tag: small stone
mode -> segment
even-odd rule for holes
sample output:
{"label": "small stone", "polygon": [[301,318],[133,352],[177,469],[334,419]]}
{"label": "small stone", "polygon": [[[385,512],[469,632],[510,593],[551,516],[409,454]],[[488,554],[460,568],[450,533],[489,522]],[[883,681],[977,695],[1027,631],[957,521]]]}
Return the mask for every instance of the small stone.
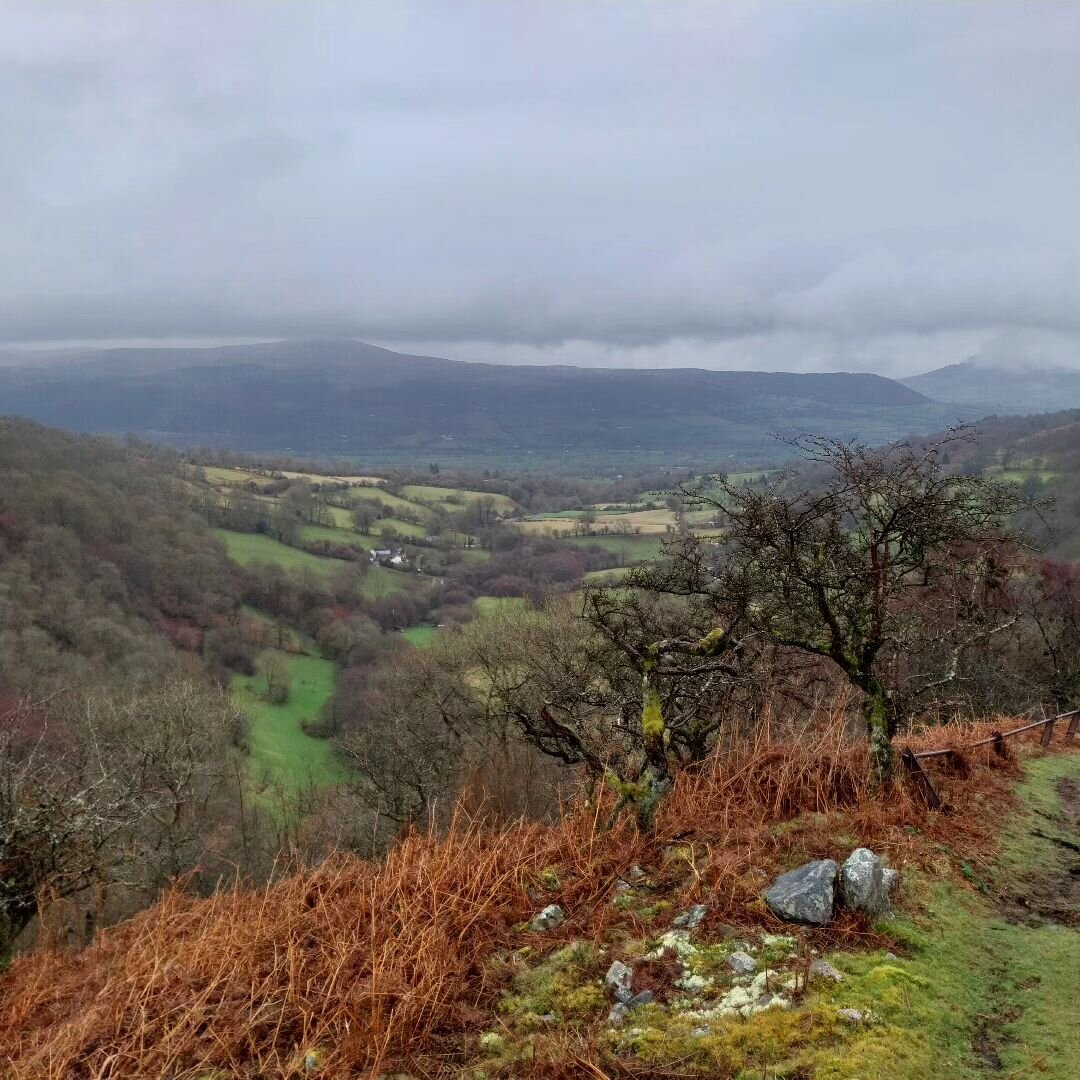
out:
{"label": "small stone", "polygon": [[618,1026],[622,1024],[628,1013],[628,1005],[624,1003],[616,1003],[609,1012],[608,1019],[609,1026]]}
{"label": "small stone", "polygon": [[636,865],[631,866],[625,878],[633,883],[641,880],[647,875],[641,866],[634,864]]}
{"label": "small stone", "polygon": [[557,927],[565,919],[565,914],[562,908],[555,903],[546,907],[535,915],[528,925],[529,929],[536,932],[543,932]]}
{"label": "small stone", "polygon": [[633,978],[633,969],[619,960],[614,960],[609,968],[604,978],[605,989],[619,1001],[628,1001],[632,995],[631,987]]}
{"label": "small stone", "polygon": [[844,863],[839,875],[839,890],[841,901],[851,910],[861,912],[876,920],[891,918],[892,914],[889,902],[889,892],[896,879],[895,872],[886,880],[884,861],[867,848],[857,848]]}
{"label": "small stone", "polygon": [[884,955],[884,959],[893,962],[897,961],[900,959],[895,953],[891,952],[886,952]]}
{"label": "small stone", "polygon": [[827,961],[823,959],[816,959],[811,962],[809,969],[809,974],[813,977],[830,980],[834,982],[839,983],[843,981],[843,975],[837,968]]}
{"label": "small stone", "polygon": [[851,1008],[845,1008],[838,1011],[838,1017],[845,1022],[851,1024],[861,1024],[865,1018],[861,1011]]}
{"label": "small stone", "polygon": [[757,961],[746,952],[739,951],[731,953],[727,958],[727,966],[738,975],[744,975],[753,973],[757,968]]}
{"label": "small stone", "polygon": [[538,1016],[537,1019],[541,1022],[547,1024],[551,1024],[556,1022],[558,1018],[555,1013],[546,1013]]}
{"label": "small stone", "polygon": [[671,925],[676,928],[692,930],[698,928],[707,916],[709,909],[706,905],[696,904],[674,918]]}
{"label": "small stone", "polygon": [[804,865],[778,877],[763,895],[769,907],[776,915],[785,920],[813,925],[825,925],[832,917],[838,866],[833,860],[819,860]]}
{"label": "small stone", "polygon": [[706,1037],[712,1034],[712,1029],[707,1026],[700,1026],[692,1029],[691,1036],[697,1038],[701,1038]]}
{"label": "small stone", "polygon": [[653,1003],[654,999],[654,993],[650,990],[643,990],[635,995],[626,1003],[629,1009]]}

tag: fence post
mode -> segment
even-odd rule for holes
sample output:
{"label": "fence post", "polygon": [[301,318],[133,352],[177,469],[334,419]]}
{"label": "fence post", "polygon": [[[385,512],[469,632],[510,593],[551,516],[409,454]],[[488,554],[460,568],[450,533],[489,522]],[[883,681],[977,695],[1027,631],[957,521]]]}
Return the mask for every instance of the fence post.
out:
{"label": "fence post", "polygon": [[1039,744],[1043,747],[1049,746],[1052,739],[1056,717],[1052,716],[1047,719],[1044,727],[1042,737]]}
{"label": "fence post", "polygon": [[915,782],[927,804],[933,809],[940,809],[942,805],[941,799],[915,755],[910,749],[904,748],[901,752],[901,762],[906,772]]}
{"label": "fence post", "polygon": [[992,733],[993,743],[993,749],[996,755],[1003,758],[1007,756],[1007,751],[1003,734],[999,730]]}
{"label": "fence post", "polygon": [[1076,712],[1071,719],[1066,734],[1066,741],[1071,743],[1075,736],[1080,725],[1080,712]]}

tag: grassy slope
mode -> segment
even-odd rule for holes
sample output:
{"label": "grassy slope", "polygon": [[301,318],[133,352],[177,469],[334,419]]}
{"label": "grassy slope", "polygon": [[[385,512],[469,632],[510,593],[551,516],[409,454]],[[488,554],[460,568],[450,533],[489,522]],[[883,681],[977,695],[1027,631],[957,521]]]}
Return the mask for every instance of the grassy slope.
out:
{"label": "grassy slope", "polygon": [[332,783],[344,777],[344,772],[328,741],[310,737],[300,728],[302,719],[315,719],[334,689],[337,675],[336,668],[330,661],[312,656],[284,654],[292,682],[289,702],[274,706],[263,699],[260,676],[236,676],[232,683],[234,695],[250,719],[248,769],[251,780],[257,784],[279,782],[290,786]]}
{"label": "grassy slope", "polygon": [[564,542],[585,546],[595,545],[615,554],[623,565],[658,557],[661,551],[660,538],[656,536],[640,535],[606,536],[566,537]]}
{"label": "grassy slope", "polygon": [[[308,569],[326,578],[337,569],[355,564],[343,560],[316,556],[302,550],[290,547],[264,535],[235,532],[223,529],[213,529],[215,533],[225,542],[230,558],[242,565],[261,563],[277,564],[287,571]],[[378,566],[371,566],[361,581],[361,589],[370,599],[413,590],[426,584],[418,576],[386,569]],[[310,526],[309,530],[318,530],[318,537],[332,538],[342,543],[351,543],[348,534],[334,535],[339,531]],[[314,538],[316,533],[309,534]]]}
{"label": "grassy slope", "polygon": [[423,647],[430,643],[437,632],[437,628],[429,625],[420,625],[407,628],[400,635],[416,647]]}
{"label": "grassy slope", "polygon": [[1066,877],[1061,847],[1034,834],[1055,832],[1046,820],[1059,817],[1062,803],[1053,786],[1063,776],[1080,783],[1080,755],[1075,753],[1033,758],[1019,787],[1024,811],[1009,816],[1001,858],[984,881],[972,870],[978,892],[972,893],[951,884],[918,879],[907,887],[908,900],[920,913],[898,920],[890,930],[911,955],[890,963],[880,952],[832,958],[851,977],[832,995],[838,1003],[873,1009],[885,1021],[877,1033],[871,1028],[863,1046],[841,1060],[824,1060],[814,1080],[918,1080],[933,1075],[958,1080],[985,1076],[987,1067],[1005,1076],[1029,1074],[1055,1080],[1072,1080],[1080,1057],[1080,1027],[1077,1023],[1074,997],[1080,965],[1080,931],[1049,923],[1027,926],[1005,920],[994,901],[994,895],[1028,889],[1055,868]]}
{"label": "grassy slope", "polygon": [[319,557],[281,543],[273,538],[261,534],[236,532],[219,528],[212,531],[224,541],[230,558],[244,566],[259,563],[276,564],[289,571],[310,570],[324,578],[345,564],[340,560]]}
{"label": "grassy slope", "polygon": [[489,497],[493,499],[495,508],[499,513],[511,513],[518,508],[512,499],[503,494],[430,485],[406,485],[402,489],[403,494],[408,498],[438,503],[450,509],[470,503],[480,498]]}
{"label": "grassy slope", "polygon": [[302,539],[308,542],[324,540],[337,544],[341,544],[364,549],[369,549],[374,545],[372,539],[361,535],[349,529],[314,525],[306,525],[301,528],[300,533]]}

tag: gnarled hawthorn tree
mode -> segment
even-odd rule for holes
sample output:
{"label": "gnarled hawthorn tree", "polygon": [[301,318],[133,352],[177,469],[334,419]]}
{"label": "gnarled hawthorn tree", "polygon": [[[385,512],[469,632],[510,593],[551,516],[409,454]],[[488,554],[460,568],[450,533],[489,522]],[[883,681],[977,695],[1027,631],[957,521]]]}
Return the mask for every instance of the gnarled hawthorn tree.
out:
{"label": "gnarled hawthorn tree", "polygon": [[[789,469],[761,486],[738,485],[722,475],[710,478],[709,487],[681,491],[686,503],[715,510],[722,529],[713,539],[686,537],[667,545],[667,559],[634,572],[626,583],[644,591],[690,597],[712,612],[716,629],[690,648],[658,642],[656,663],[673,654],[712,656],[754,636],[832,662],[861,693],[872,766],[879,782],[889,779],[893,770],[893,738],[899,720],[916,701],[955,680],[963,652],[1012,623],[985,600],[1008,574],[1009,555],[1023,540],[1007,528],[1009,516],[1030,505],[1017,488],[989,477],[951,474],[942,464],[942,453],[950,443],[974,438],[970,429],[958,428],[926,446],[901,443],[881,450],[816,436],[792,441],[807,465],[802,475]],[[932,671],[912,666],[909,656],[932,658]],[[653,704],[652,726],[661,731],[665,721]]]}
{"label": "gnarled hawthorn tree", "polygon": [[[591,791],[604,782],[618,793],[616,814],[630,809],[641,828],[651,829],[656,809],[679,767],[703,758],[723,725],[755,691],[746,650],[730,648],[715,635],[703,644],[691,638],[698,623],[704,638],[710,627],[681,600],[652,596],[611,606],[601,592],[590,595],[583,619],[580,604],[571,597],[555,597],[541,610],[507,609],[437,637],[429,647],[402,656],[372,691],[356,702],[338,745],[367,778],[360,791],[380,814],[399,820],[427,817],[436,799],[447,807],[471,766],[501,760],[515,741],[529,745],[549,759],[582,770]],[[648,642],[641,650],[632,642],[639,638]]]}

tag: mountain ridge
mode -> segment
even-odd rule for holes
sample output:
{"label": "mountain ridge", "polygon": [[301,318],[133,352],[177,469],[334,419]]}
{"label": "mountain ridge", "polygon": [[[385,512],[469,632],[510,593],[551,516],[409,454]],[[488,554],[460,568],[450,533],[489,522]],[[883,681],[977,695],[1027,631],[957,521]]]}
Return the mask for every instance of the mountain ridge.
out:
{"label": "mountain ridge", "polygon": [[403,354],[361,342],[314,340],[195,348],[107,349],[66,363],[0,368],[0,411],[21,414],[47,424],[96,433],[131,433],[178,445],[205,444],[252,451],[333,452],[374,462],[428,458],[480,460],[498,455],[531,459],[594,458],[616,453],[649,457],[757,463],[778,458],[772,432],[786,436],[811,431],[876,443],[938,428],[958,419],[956,407],[939,405],[911,387],[872,373],[796,373],[694,369],[626,369],[498,365]]}

